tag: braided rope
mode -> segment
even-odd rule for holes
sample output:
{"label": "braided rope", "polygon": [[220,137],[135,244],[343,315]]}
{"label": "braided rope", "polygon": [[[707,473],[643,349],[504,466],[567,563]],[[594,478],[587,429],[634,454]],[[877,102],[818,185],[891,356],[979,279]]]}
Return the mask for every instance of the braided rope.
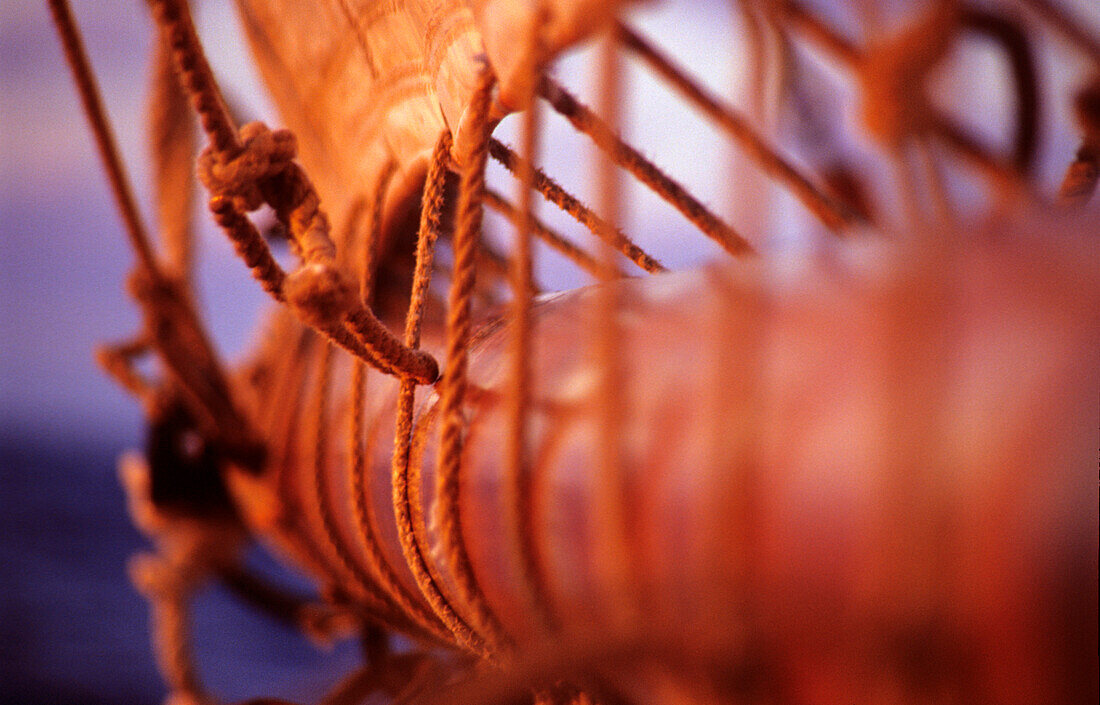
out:
{"label": "braided rope", "polygon": [[[394,452],[391,469],[393,502],[399,538],[405,559],[419,589],[440,621],[447,627],[463,647],[476,653],[482,653],[486,650],[483,641],[455,611],[443,593],[425,558],[426,542],[415,528],[424,522],[418,520],[420,476],[419,464],[410,462],[413,426],[414,381],[402,378],[397,401]],[[405,332],[405,344],[413,350],[419,347],[423,314],[433,266],[435,244],[440,233],[445,181],[452,143],[450,132],[444,132],[434,148],[427,175],[421,211],[415,269]]]}
{"label": "braided rope", "polygon": [[149,0],[153,15],[176,59],[180,78],[200,119],[203,130],[210,140],[214,151],[223,160],[237,156],[241,148],[234,122],[228,110],[209,65],[198,42],[190,11],[185,0]]}
{"label": "braided rope", "polygon": [[746,256],[756,253],[751,245],[730,226],[715,215],[678,183],[626,142],[593,112],[558,84],[547,78],[542,81],[540,93],[556,111],[568,120],[576,129],[585,134],[617,164],[628,171],[683,215],[705,235],[719,244],[725,251],[734,256]]}
{"label": "braided rope", "polygon": [[[609,242],[620,252],[645,271],[655,273],[667,271],[665,267],[635,244],[632,240],[616,228],[609,226],[607,222],[569,193],[538,169],[533,169],[533,186],[548,200],[571,216],[598,237]],[[519,174],[523,160],[512,150],[494,138],[489,140],[489,154],[513,174]]]}
{"label": "braided rope", "polygon": [[286,301],[283,290],[287,276],[277,262],[254,224],[237,209],[231,199],[215,196],[208,202],[215,221],[229,237],[238,255],[251,270],[252,275],[271,296],[281,303]]}
{"label": "braided rope", "polygon": [[[267,245],[239,227],[240,218],[228,213],[227,200],[241,213],[254,210],[264,203],[271,205],[280,221],[286,224],[303,266],[285,278],[280,291],[304,321],[356,355],[389,374],[406,375],[425,385],[438,378],[438,364],[425,352],[408,350],[369,310],[357,302],[336,266],[336,249],[329,235],[330,227],[316,190],[302,168],[294,160],[297,147],[293,134],[286,130],[272,131],[260,123],[245,125],[238,134],[203,52],[186,3],[181,0],[150,0],[156,19],[175,56],[181,80],[191,98],[210,143],[199,158],[199,176],[213,196],[211,206],[222,211],[222,218],[237,225],[230,238],[248,238],[243,248],[259,259],[265,259],[256,253]],[[359,345],[352,343],[342,331],[345,326]]]}
{"label": "braided rope", "polygon": [[[316,387],[310,410],[314,427],[310,445],[309,458],[314,471],[310,487],[293,487],[289,482],[296,474],[285,472],[282,500],[286,509],[283,519],[285,527],[298,543],[301,558],[319,575],[326,576],[327,581],[322,590],[323,598],[332,605],[348,610],[355,615],[360,624],[376,624],[388,630],[409,633],[430,640],[432,636],[420,632],[407,616],[396,611],[369,581],[359,582],[364,576],[355,566],[344,545],[334,545],[332,537],[336,527],[324,497],[327,493],[323,472],[325,450],[328,446],[325,414],[331,358],[331,346],[324,340]],[[338,577],[342,575],[352,578],[362,589],[352,602]],[[316,518],[306,508],[316,509]],[[288,455],[287,461],[292,462],[296,459]]]}
{"label": "braided rope", "polygon": [[351,496],[358,537],[364,549],[362,556],[374,581],[389,601],[418,626],[419,630],[430,635],[434,641],[446,645],[452,645],[452,633],[434,613],[407,590],[382,549],[377,518],[368,497],[365,482],[367,471],[366,458],[371,456],[379,425],[374,424],[365,445],[362,441],[365,433],[364,411],[367,368],[361,361],[357,360],[353,363],[351,386],[352,390],[348,440],[350,464],[349,489]]}
{"label": "braided rope", "polygon": [[[594,257],[577,245],[549,227],[532,215],[528,213],[529,227],[532,234],[563,255],[584,271],[594,276],[599,276],[600,271],[598,263]],[[483,202],[509,220],[514,226],[519,227],[520,219],[520,212],[500,194],[488,188],[483,194]]]}
{"label": "braided rope", "polygon": [[[382,548],[373,504],[368,501],[366,483],[367,467],[366,458],[371,456],[378,423],[374,424],[371,434],[364,446],[367,370],[365,364],[358,359],[353,362],[351,385],[348,446],[350,462],[349,485],[358,536],[364,548],[363,556],[369,571],[388,598],[423,629],[443,643],[449,643],[451,633],[432,611],[419,601],[404,587],[398,574],[388,561]],[[395,164],[391,162],[384,169],[372,194],[365,204],[367,211],[367,225],[363,245],[364,254],[360,295],[365,303],[369,299],[373,288],[370,282],[370,274],[374,268],[373,252],[381,234],[381,215],[385,191],[395,172]],[[413,381],[402,379],[400,384],[413,386]]]}
{"label": "braided rope", "polygon": [[396,624],[402,631],[438,642],[438,632],[420,625],[404,607],[393,600],[390,594],[376,582],[373,576],[365,571],[351,553],[340,535],[333,512],[328,482],[326,451],[329,446],[327,434],[328,424],[327,411],[332,369],[332,345],[326,344],[322,349],[318,386],[313,413],[316,423],[313,447],[313,488],[319,515],[321,519],[322,537],[331,553],[336,556],[340,567],[358,586],[383,608],[381,612],[391,624]]}
{"label": "braided rope", "polygon": [[460,172],[460,187],[453,241],[454,261],[446,324],[446,367],[440,386],[441,429],[437,461],[436,494],[436,516],[439,526],[443,551],[456,584],[458,596],[468,610],[472,626],[486,638],[492,650],[497,653],[507,644],[503,629],[488,605],[474,574],[463,538],[460,499],[460,471],[466,425],[464,408],[470,327],[470,297],[474,287],[476,249],[481,234],[482,214],[481,200],[489,141],[489,108],[494,79],[488,68],[482,70],[468,112],[472,133],[470,148]]}

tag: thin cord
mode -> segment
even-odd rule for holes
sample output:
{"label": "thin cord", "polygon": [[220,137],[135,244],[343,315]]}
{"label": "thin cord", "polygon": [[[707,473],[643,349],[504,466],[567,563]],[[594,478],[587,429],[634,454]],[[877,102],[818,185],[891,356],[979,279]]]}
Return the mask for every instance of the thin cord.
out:
{"label": "thin cord", "polygon": [[[421,479],[419,464],[412,463],[411,452],[413,428],[412,412],[415,395],[415,382],[402,377],[397,403],[394,451],[391,470],[394,512],[403,555],[419,589],[438,618],[451,632],[459,644],[471,652],[487,654],[484,642],[456,612],[442,592],[425,559],[425,545],[419,542],[415,514]],[[419,349],[423,314],[432,272],[435,246],[440,233],[445,181],[452,143],[450,132],[444,132],[437,142],[429,165],[422,202],[415,269],[405,332],[405,344],[411,349]]]}
{"label": "thin cord", "polygon": [[368,470],[366,459],[373,445],[373,435],[366,445],[362,442],[365,433],[364,414],[366,379],[366,366],[361,360],[354,360],[351,383],[352,390],[348,440],[350,464],[349,489],[351,494],[358,536],[364,547],[364,557],[369,571],[387,598],[424,631],[433,636],[438,642],[449,645],[453,643],[451,632],[424,604],[418,602],[401,583],[401,579],[388,561],[382,548],[373,507],[367,496],[368,491],[365,482]]}
{"label": "thin cord", "polygon": [[159,278],[160,272],[150,241],[140,217],[130,184],[123,165],[114,135],[107,118],[98,86],[91,68],[87,53],[67,0],[48,0],[54,23],[79,92],[85,114],[91,125],[97,148],[105,168],[114,198],[123,218],[128,237],[142,267],[152,275]]}
{"label": "thin cord", "polygon": [[557,112],[570,121],[576,129],[587,135],[619,165],[628,171],[681,213],[705,235],[716,242],[731,255],[744,256],[756,253],[751,245],[729,225],[723,222],[683,187],[621,138],[593,112],[551,79],[545,78],[540,88],[541,94]]}
{"label": "thin cord", "polygon": [[642,37],[621,23],[618,27],[623,44],[630,49],[652,69],[683,94],[735,139],[752,159],[756,161],[767,174],[786,186],[813,214],[831,230],[842,234],[850,224],[851,215],[815,186],[762,139],[745,119],[705,90]]}
{"label": "thin cord", "polygon": [[[616,249],[645,271],[655,273],[668,271],[663,265],[643,250],[618,229],[611,226],[603,219],[538,169],[533,169],[533,186],[549,201],[560,208],[591,231],[596,236],[611,243]],[[489,154],[513,174],[518,174],[523,160],[512,150],[494,138],[489,139]]]}
{"label": "thin cord", "polygon": [[486,66],[481,72],[467,113],[472,132],[469,150],[461,167],[455,232],[453,237],[454,261],[446,324],[446,367],[440,385],[441,428],[437,464],[436,508],[443,551],[457,588],[458,596],[468,609],[472,626],[484,636],[495,653],[508,645],[500,622],[490,608],[475,576],[463,538],[460,493],[461,459],[466,431],[465,406],[470,327],[470,299],[474,287],[477,244],[480,240],[483,210],[481,204],[490,129],[489,108],[494,79]]}
{"label": "thin cord", "polygon": [[[382,548],[373,507],[367,496],[366,478],[368,473],[367,458],[373,445],[375,433],[364,446],[367,369],[362,360],[355,359],[352,370],[348,444],[350,463],[349,483],[358,536],[364,547],[364,557],[370,572],[389,599],[422,628],[444,643],[452,643],[451,633],[435,614],[406,590],[397,573],[388,561]],[[397,167],[391,160],[383,170],[371,195],[362,204],[366,211],[367,226],[363,240],[364,259],[360,295],[365,304],[369,300],[373,289],[368,275],[374,268],[372,255],[381,236],[381,218],[386,190]],[[413,382],[402,379],[402,385]]]}
{"label": "thin cord", "polygon": [[[551,229],[533,215],[529,215],[529,224],[532,234],[563,255],[584,271],[598,278],[601,271],[600,265],[593,256],[559,233]],[[519,211],[501,195],[491,189],[487,189],[482,196],[485,204],[497,211],[515,225],[520,221]]]}
{"label": "thin cord", "polygon": [[332,372],[332,344],[325,344],[322,350],[317,394],[313,411],[315,427],[313,449],[313,488],[321,521],[322,535],[327,547],[337,558],[340,566],[364,592],[383,607],[382,612],[391,623],[399,626],[404,632],[430,639],[437,638],[436,633],[417,623],[409,612],[391,598],[360,565],[350,553],[346,543],[341,536],[331,507],[327,468],[328,430],[329,423],[327,411]]}

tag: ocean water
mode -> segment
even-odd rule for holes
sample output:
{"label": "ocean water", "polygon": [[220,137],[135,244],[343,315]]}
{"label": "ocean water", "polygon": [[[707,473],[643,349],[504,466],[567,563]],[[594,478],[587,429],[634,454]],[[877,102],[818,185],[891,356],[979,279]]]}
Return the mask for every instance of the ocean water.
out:
{"label": "ocean water", "polygon": [[[126,561],[149,545],[130,525],[114,469],[116,448],[110,445],[50,443],[6,433],[0,441],[0,595],[0,676],[5,702],[32,704],[160,703],[166,691],[156,671],[148,638],[146,603],[127,580]],[[226,703],[261,696],[277,696],[310,703],[357,662],[355,645],[345,643],[328,652],[317,648],[300,635],[239,604],[232,596],[214,587],[198,593],[194,608],[195,647],[202,681]],[[301,584],[259,553],[249,558],[267,575],[285,584]]]}

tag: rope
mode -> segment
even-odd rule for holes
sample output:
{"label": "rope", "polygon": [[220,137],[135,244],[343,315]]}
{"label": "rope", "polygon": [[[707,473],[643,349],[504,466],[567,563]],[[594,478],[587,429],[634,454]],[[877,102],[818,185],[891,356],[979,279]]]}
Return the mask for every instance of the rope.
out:
{"label": "rope", "polygon": [[253,277],[260,283],[263,289],[279,302],[286,302],[283,290],[287,276],[275,259],[266,243],[253,223],[236,208],[232,200],[220,196],[209,199],[209,207],[215,221],[228,236],[238,255],[250,269]]}
{"label": "rope", "polygon": [[85,114],[91,125],[97,148],[106,171],[113,195],[124,222],[127,235],[138,258],[141,267],[157,277],[160,273],[150,242],[140,217],[129,181],[127,177],[117,146],[85,48],[67,0],[50,0],[49,4],[54,24],[60,38],[68,64],[75,80]]}
{"label": "rope", "polygon": [[318,547],[307,535],[304,524],[304,508],[299,498],[294,482],[296,475],[291,471],[298,460],[297,443],[299,439],[308,370],[307,361],[312,358],[315,346],[326,344],[308,330],[302,330],[302,344],[294,355],[288,356],[288,366],[285,377],[286,389],[280,385],[278,400],[282,401],[280,415],[273,418],[278,422],[267,430],[267,436],[273,440],[270,445],[272,458],[268,470],[275,488],[277,513],[275,522],[294,549],[294,556],[314,575],[332,574]]}
{"label": "rope", "polygon": [[176,58],[180,78],[200,119],[203,130],[210,140],[213,151],[223,159],[232,158],[239,152],[241,147],[234,122],[226,106],[215,79],[198,40],[187,3],[183,0],[149,0],[154,17]]}
{"label": "rope", "polygon": [[193,178],[192,160],[196,149],[194,127],[187,100],[176,72],[171,51],[165,41],[156,41],[154,49],[152,75],[147,111],[150,153],[153,164],[153,176],[157,219],[167,267],[172,275],[185,282],[190,290],[194,264],[194,245],[191,225]]}
{"label": "rope", "polygon": [[709,93],[640,36],[621,23],[618,27],[621,41],[652,69],[697,106],[737,141],[751,158],[772,178],[783,184],[820,220],[831,230],[842,234],[847,228],[852,217],[822,192],[763,140],[744,118]]}
{"label": "rope", "polygon": [[[229,236],[246,239],[245,250],[254,253],[266,244],[240,227],[239,219],[228,213],[227,201],[242,215],[267,202],[286,226],[303,265],[287,277],[280,287],[286,299],[306,323],[326,334],[330,339],[388,374],[408,375],[422,384],[432,384],[438,376],[438,365],[429,354],[406,349],[369,310],[358,303],[336,266],[336,248],[329,236],[329,221],[320,207],[320,199],[304,170],[295,162],[296,140],[288,130],[270,130],[261,123],[246,124],[238,135],[204,55],[186,4],[177,0],[150,0],[155,16],[175,55],[181,79],[189,94],[210,142],[199,158],[199,177],[212,194],[212,205],[222,211],[222,219],[233,221],[236,231]],[[353,343],[343,330],[345,324],[359,344]]]}
{"label": "rope", "polygon": [[[551,228],[533,215],[528,215],[531,233],[565,257],[579,268],[595,277],[600,275],[600,266],[595,257],[582,249],[575,243]],[[513,225],[518,225],[520,218],[519,211],[501,195],[488,187],[482,195],[482,199],[485,204],[508,219]]]}
{"label": "rope", "polygon": [[[436,615],[463,647],[476,653],[485,653],[484,643],[453,609],[431,573],[424,555],[425,547],[418,539],[415,527],[413,494],[419,494],[420,479],[419,466],[411,464],[412,420],[415,386],[414,380],[402,378],[397,402],[394,452],[391,469],[394,512],[403,555],[419,589]],[[405,331],[405,344],[411,349],[419,349],[423,313],[431,277],[435,246],[440,232],[445,183],[452,142],[450,132],[444,132],[435,146],[428,169],[422,203],[415,268]]]}
{"label": "rope", "polygon": [[[272,130],[262,123],[253,121],[240,129],[241,146],[237,154],[229,159],[218,153],[212,144],[203,150],[198,159],[197,170],[200,180],[214,198],[220,197],[231,199],[236,207],[243,212],[255,211],[267,202],[263,189],[264,182],[278,177],[291,176],[292,163],[297,153],[296,139],[288,129]],[[321,257],[333,258],[332,244],[321,244],[318,254],[303,256],[309,262]],[[316,204],[295,204],[313,206],[312,212],[306,214],[308,221],[316,217]]]}
{"label": "rope", "polygon": [[451,633],[437,617],[414,598],[402,584],[400,578],[387,559],[381,546],[373,505],[368,501],[365,481],[367,470],[365,459],[373,445],[374,433],[365,448],[361,440],[364,436],[364,413],[366,378],[366,366],[359,360],[354,360],[351,383],[352,391],[349,424],[350,489],[358,534],[364,548],[364,558],[370,573],[389,601],[398,608],[424,632],[431,635],[436,642],[451,645]]}
{"label": "rope", "polygon": [[[450,632],[436,616],[406,590],[396,572],[387,559],[382,548],[372,503],[367,500],[366,476],[367,472],[366,459],[373,444],[374,432],[365,447],[363,441],[365,434],[364,424],[367,372],[364,363],[357,359],[353,364],[352,370],[348,444],[350,463],[350,488],[358,535],[363,544],[366,563],[375,580],[391,601],[424,630],[442,643],[450,643]],[[365,204],[367,208],[367,227],[363,241],[364,256],[360,295],[365,304],[369,300],[373,287],[369,282],[369,272],[373,271],[373,253],[380,238],[382,206],[386,189],[397,167],[391,160],[383,170],[372,194]]]}
{"label": "rope", "polygon": [[383,362],[387,365],[380,368],[393,374],[407,375],[421,384],[432,384],[439,378],[438,363],[428,352],[406,348],[368,309],[360,307],[347,314],[346,321],[349,328],[370,353],[372,358],[379,362]]}
{"label": "rope", "polygon": [[[638,246],[618,229],[608,225],[606,221],[584,205],[536,167],[533,171],[533,186],[549,201],[567,213],[598,237],[609,242],[620,252],[645,271],[655,273],[667,271],[665,267]],[[523,160],[512,150],[494,138],[489,139],[489,154],[513,174],[518,174]]]}
{"label": "rope", "polygon": [[490,129],[489,108],[494,80],[489,69],[483,69],[467,113],[472,132],[470,150],[460,172],[460,186],[453,240],[454,261],[446,324],[446,366],[440,386],[441,428],[437,461],[436,508],[443,551],[457,587],[458,596],[470,611],[471,626],[487,637],[493,651],[498,651],[507,643],[502,627],[490,609],[475,577],[463,539],[460,500],[460,471],[466,425],[464,410],[470,327],[470,297],[474,287],[476,248],[480,238],[483,213],[480,198],[483,190]]}
{"label": "rope", "polygon": [[452,141],[450,132],[443,132],[435,146],[427,174],[418,234],[418,245],[409,311],[406,318],[405,336],[404,343],[413,350],[419,347],[424,307],[430,281],[435,245],[441,230],[441,220],[444,197],[444,189]]}
{"label": "rope", "polygon": [[607,153],[615,163],[627,170],[675,208],[708,237],[716,242],[731,255],[744,256],[756,253],[751,245],[729,225],[723,222],[679,184],[620,137],[592,111],[581,103],[558,84],[547,78],[541,82],[540,92],[555,110],[569,121],[577,129],[590,137],[596,145]]}
{"label": "rope", "polygon": [[519,166],[515,228],[515,243],[510,262],[510,279],[513,293],[508,357],[511,363],[510,382],[506,390],[507,424],[503,461],[502,491],[511,563],[517,566],[521,581],[520,590],[544,627],[549,624],[545,585],[540,584],[538,568],[533,561],[532,518],[530,514],[532,485],[532,450],[529,446],[531,426],[530,415],[534,360],[532,301],[534,295],[532,237],[535,217],[532,212],[532,183],[534,179],[534,161],[537,157],[540,116],[534,89],[542,72],[546,51],[541,34],[549,14],[543,2],[527,35],[528,77],[521,99],[520,148],[523,158]]}
{"label": "rope", "polygon": [[[323,498],[327,491],[323,478],[324,452],[328,446],[324,419],[331,355],[331,347],[325,343],[321,359],[317,389],[311,410],[316,424],[312,438],[301,440],[311,445],[310,459],[314,467],[314,475],[311,489],[291,487],[289,481],[295,475],[284,471],[282,486],[285,525],[301,548],[299,556],[317,574],[326,577],[329,581],[322,590],[323,598],[331,605],[354,612],[360,622],[380,625],[384,628],[430,639],[430,635],[421,634],[404,614],[395,614],[393,607],[369,582],[360,582],[363,574],[356,570],[341,542],[334,542],[332,538],[336,529],[329,508]],[[353,603],[342,588],[342,575],[349,575],[364,588]],[[316,519],[306,508],[305,499],[317,513]],[[310,492],[312,496],[302,497],[298,492]],[[292,431],[299,432],[298,424],[292,424]],[[296,459],[291,455],[285,459],[292,462]],[[336,565],[331,561],[334,554],[337,560]],[[323,543],[316,540],[319,533]]]}
{"label": "rope", "polygon": [[[1023,185],[1017,172],[1005,166],[969,135],[950,117],[933,106],[929,106],[927,117],[927,129],[967,161],[997,186],[1022,190]],[[816,17],[792,2],[784,2],[781,8],[790,26],[854,71],[861,71],[866,64],[865,57],[859,48],[830,29]]]}
{"label": "rope", "polygon": [[317,394],[313,411],[316,423],[313,447],[314,490],[323,531],[322,536],[328,548],[337,558],[340,566],[364,592],[385,608],[384,613],[391,622],[398,625],[404,632],[435,638],[435,633],[422,627],[412,619],[411,615],[392,599],[359,564],[351,554],[341,536],[332,512],[326,467],[326,452],[329,446],[327,434],[328,425],[327,410],[332,368],[332,345],[325,344],[322,351]]}
{"label": "rope", "polygon": [[[628,548],[625,503],[626,487],[623,476],[623,446],[626,406],[622,346],[622,328],[619,321],[620,295],[617,287],[612,284],[614,255],[605,238],[602,248],[603,279],[607,284],[596,289],[592,313],[589,323],[590,343],[598,378],[592,397],[600,440],[595,451],[593,494],[593,552],[597,578],[612,595],[622,596],[622,600],[612,600],[609,621],[617,627],[637,622],[629,584],[632,571]],[[601,98],[600,109],[612,127],[617,125],[621,113],[620,76],[617,33],[612,30],[604,33],[599,46],[597,77],[598,94]],[[607,216],[609,229],[620,218],[621,186],[611,158],[605,153],[596,155],[595,173],[600,209]]]}
{"label": "rope", "polygon": [[[600,266],[596,259],[563,235],[551,229],[532,214],[528,214],[528,223],[531,233],[564,256],[576,266],[594,276],[599,276]],[[519,227],[520,217],[519,211],[501,195],[488,187],[481,196],[485,204],[508,219],[514,226]]]}

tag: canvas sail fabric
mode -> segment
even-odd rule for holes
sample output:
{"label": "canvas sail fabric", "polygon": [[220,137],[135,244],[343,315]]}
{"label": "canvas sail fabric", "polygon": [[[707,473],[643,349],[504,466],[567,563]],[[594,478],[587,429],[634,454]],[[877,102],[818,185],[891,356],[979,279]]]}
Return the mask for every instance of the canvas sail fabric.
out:
{"label": "canvas sail fabric", "polygon": [[623,3],[588,0],[526,1],[390,0],[236,0],[255,60],[284,122],[298,137],[301,159],[334,222],[341,223],[356,196],[371,188],[392,159],[399,172],[387,203],[399,202],[419,187],[431,149],[444,129],[451,129],[455,139],[454,155],[460,163],[467,140],[462,121],[482,63],[486,58],[501,83],[493,111],[498,119],[515,106],[530,62],[524,41],[533,22],[544,22],[546,51],[554,54],[598,27]]}

